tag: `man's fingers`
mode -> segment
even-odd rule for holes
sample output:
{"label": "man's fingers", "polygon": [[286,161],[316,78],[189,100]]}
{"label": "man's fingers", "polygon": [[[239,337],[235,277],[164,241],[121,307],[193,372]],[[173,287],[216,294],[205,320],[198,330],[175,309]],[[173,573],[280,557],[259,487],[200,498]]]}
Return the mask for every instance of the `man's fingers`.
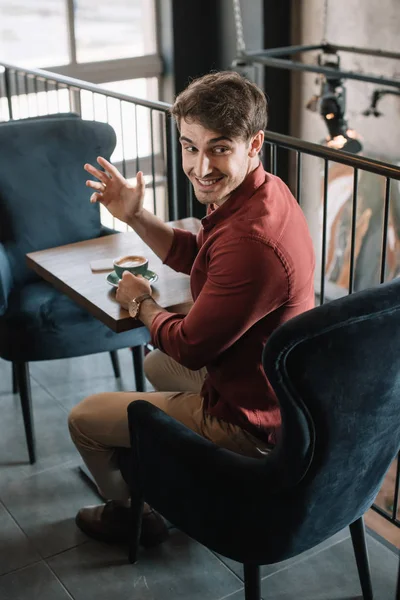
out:
{"label": "man's fingers", "polygon": [[91,180],[87,180],[86,182],[86,186],[91,188],[100,192],[104,192],[105,190],[105,184],[103,183]]}
{"label": "man's fingers", "polygon": [[137,186],[142,194],[144,194],[145,190],[145,182],[143,172],[139,171],[137,174],[136,179]]}
{"label": "man's fingers", "polygon": [[90,201],[91,203],[102,202],[103,198],[102,194],[100,193],[93,193],[90,198]]}
{"label": "man's fingers", "polygon": [[124,178],[115,166],[114,166],[108,161],[102,157],[97,157],[97,161],[105,170],[110,176],[115,177],[121,181],[124,181]]}
{"label": "man's fingers", "polygon": [[84,167],[85,170],[105,184],[109,182],[109,178],[107,174],[105,172],[101,171],[98,169],[89,164],[85,164]]}
{"label": "man's fingers", "polygon": [[122,275],[122,279],[128,279],[134,277],[134,275],[130,272],[126,270],[124,271],[123,271]]}

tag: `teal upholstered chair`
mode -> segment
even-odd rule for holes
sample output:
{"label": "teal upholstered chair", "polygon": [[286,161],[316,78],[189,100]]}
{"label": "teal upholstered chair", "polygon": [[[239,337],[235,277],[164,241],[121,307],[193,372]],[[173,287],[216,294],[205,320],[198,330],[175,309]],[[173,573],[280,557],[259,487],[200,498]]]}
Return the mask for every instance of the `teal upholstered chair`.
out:
{"label": "teal upholstered chair", "polygon": [[276,563],[293,557],[317,545],[345,527],[350,527],[364,600],[371,600],[373,596],[362,518],[378,493],[385,475],[400,447],[400,278],[390,283],[354,294],[311,310],[289,321],[276,330],[266,344],[263,355],[264,369],[277,394],[282,414],[282,427],[276,448],[262,460],[248,458],[218,447],[196,434],[148,402],[135,400],[128,408],[132,450],[119,452],[121,471],[131,487],[132,523],[131,561],[136,560],[143,498],[177,527],[212,550],[244,564],[245,600],[260,600],[260,565]]}
{"label": "teal upholstered chair", "polygon": [[109,158],[116,144],[115,132],[108,124],[82,120],[76,115],[55,115],[55,116],[0,123],[0,357],[13,363],[13,381],[14,391],[19,388],[30,462],[35,463],[35,448],[29,376],[29,362],[65,358],[107,351],[111,353],[115,375],[119,375],[117,348],[132,347],[137,389],[143,390],[142,347],[149,339],[149,331],[143,327],[119,334],[115,333],[49,284],[41,279],[26,266],[25,253],[93,238],[115,232],[102,226],[100,222],[99,206],[89,203],[89,190],[84,186],[88,176],[82,166],[87,162],[94,163],[99,154]]}

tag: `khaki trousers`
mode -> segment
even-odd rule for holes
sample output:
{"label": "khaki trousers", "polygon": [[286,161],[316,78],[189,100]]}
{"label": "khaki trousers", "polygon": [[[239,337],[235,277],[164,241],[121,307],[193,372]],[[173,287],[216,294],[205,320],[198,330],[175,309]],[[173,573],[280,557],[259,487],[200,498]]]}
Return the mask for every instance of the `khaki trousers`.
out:
{"label": "khaki trousers", "polygon": [[129,499],[129,490],[119,471],[116,459],[116,449],[130,446],[127,416],[127,407],[133,401],[140,399],[150,402],[197,433],[220,446],[247,456],[261,458],[268,450],[268,446],[239,427],[208,415],[203,409],[203,401],[200,392],[206,373],[205,369],[190,371],[160,351],[155,350],[146,356],[144,363],[144,369],[147,378],[156,390],[164,390],[153,392],[109,392],[92,395],[73,408],[69,416],[69,428],[72,439],[98,486],[101,495],[105,498],[125,502]]}

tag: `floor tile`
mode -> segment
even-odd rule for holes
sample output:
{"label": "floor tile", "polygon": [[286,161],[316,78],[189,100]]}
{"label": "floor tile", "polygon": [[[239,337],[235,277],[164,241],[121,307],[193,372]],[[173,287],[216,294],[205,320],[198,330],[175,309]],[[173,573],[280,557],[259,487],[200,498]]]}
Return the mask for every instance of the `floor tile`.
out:
{"label": "floor tile", "polygon": [[[303,598],[309,600],[351,600],[361,597],[361,591],[351,539],[346,540],[293,565],[289,568],[273,573],[262,580],[262,595],[265,600],[291,600],[295,598]],[[395,553],[384,547],[375,540],[368,536],[368,546],[370,558],[372,579],[375,598],[381,600],[394,600],[398,558]]]}
{"label": "floor tile", "polygon": [[12,393],[12,364],[8,361],[0,359],[0,393],[8,393],[6,394]]}
{"label": "floor tile", "polygon": [[166,543],[152,550],[142,550],[139,556],[139,561],[134,565],[128,564],[126,550],[93,542],[84,545],[50,559],[49,564],[75,600],[167,600],[215,600],[243,588],[240,580],[233,574],[209,551],[180,532],[176,530]]}
{"label": "floor tile", "polygon": [[[304,560],[310,556],[319,552],[328,547],[336,544],[350,536],[349,528],[345,528],[327,540],[326,540],[317,546],[295,557],[281,562],[270,565],[265,565],[261,566],[261,576],[263,577],[291,566],[300,561]],[[243,579],[243,565],[240,563],[228,558],[221,556],[223,555],[216,554],[220,559],[224,563],[242,579]]]}
{"label": "floor tile", "polygon": [[2,489],[2,500],[7,509],[43,558],[73,547],[81,543],[86,542],[88,538],[76,527],[74,520],[76,513],[82,506],[99,503],[98,497],[79,474],[76,463],[50,469],[29,477],[10,483]]}
{"label": "floor tile", "polygon": [[0,576],[9,572],[26,566],[40,560],[40,557],[27,537],[14,520],[2,504],[0,502],[0,536],[2,541],[0,544]]}
{"label": "floor tile", "polygon": [[129,349],[123,349],[118,351],[121,373],[121,377],[117,379],[114,375],[109,353],[103,353],[68,359],[49,361],[42,361],[31,366],[32,378],[42,386],[64,406],[68,411],[85,397],[91,394],[107,391],[126,391],[135,389],[135,384],[133,367],[132,354]]}
{"label": "floor tile", "polygon": [[67,423],[67,411],[58,403],[42,388],[33,382],[32,389],[32,402],[34,425],[36,437],[37,461],[35,465],[29,465],[21,408],[18,395],[0,393],[1,418],[0,423],[0,500],[2,495],[2,487],[7,481],[25,477],[49,468],[77,458],[77,452],[70,439]]}
{"label": "floor tile", "polygon": [[0,596],[1,600],[69,600],[72,598],[63,587],[45,563],[41,562],[21,570],[0,577]]}

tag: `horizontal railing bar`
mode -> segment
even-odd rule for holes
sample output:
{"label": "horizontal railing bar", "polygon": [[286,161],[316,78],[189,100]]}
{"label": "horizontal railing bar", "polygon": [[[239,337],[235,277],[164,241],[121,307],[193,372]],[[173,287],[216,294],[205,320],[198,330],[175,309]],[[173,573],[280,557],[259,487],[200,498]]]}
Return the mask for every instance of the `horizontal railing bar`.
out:
{"label": "horizontal railing bar", "polygon": [[308,154],[321,158],[326,159],[352,167],[361,169],[389,178],[400,180],[400,167],[384,162],[334,149],[286,135],[266,130],[265,135],[265,142],[276,143],[280,146],[288,149],[301,151]]}
{"label": "horizontal railing bar", "polygon": [[32,75],[47,81],[62,83],[69,87],[86,90],[98,94],[103,95],[134,104],[163,112],[169,112],[170,104],[158,101],[151,101],[124,94],[103,88],[96,84],[91,84],[81,80],[66,76],[60,75],[40,69],[26,69],[6,63],[1,62],[0,66],[21,75],[28,74]]}

